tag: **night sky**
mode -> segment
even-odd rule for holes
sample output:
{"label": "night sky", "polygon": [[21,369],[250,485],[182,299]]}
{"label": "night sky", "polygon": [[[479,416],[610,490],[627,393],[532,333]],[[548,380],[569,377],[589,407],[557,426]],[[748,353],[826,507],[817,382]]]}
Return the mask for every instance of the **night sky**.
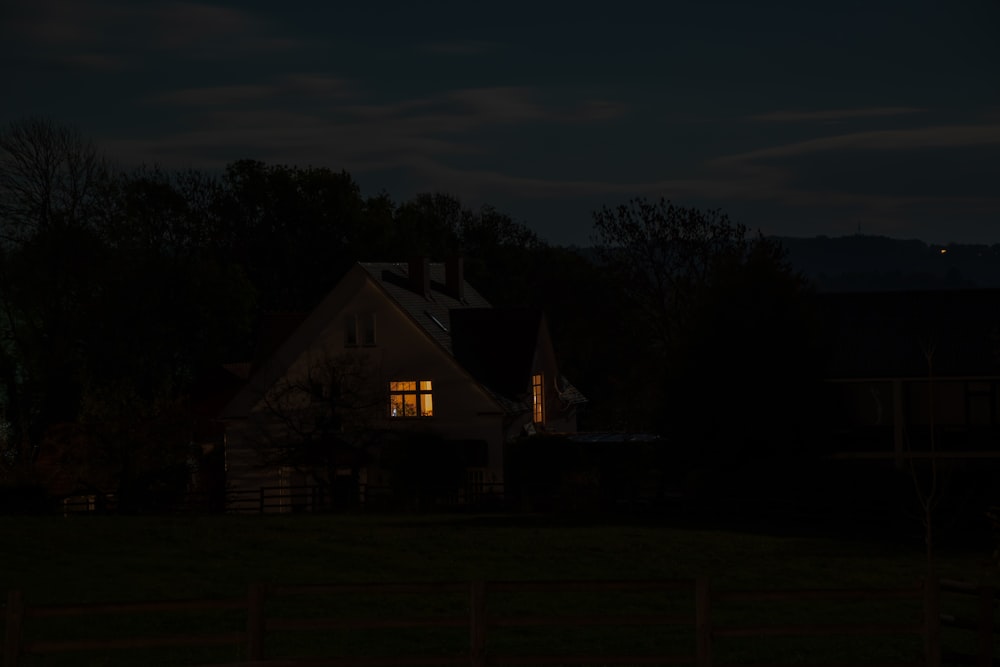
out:
{"label": "night sky", "polygon": [[493,204],[555,244],[589,244],[594,208],[626,202],[631,196],[667,197],[682,205],[724,209],[734,219],[767,234],[803,236],[867,233],[937,242],[1000,242],[1000,7],[996,0],[840,2],[573,2],[245,2],[211,3],[63,0],[6,0],[0,10],[0,70],[4,84],[0,123],[35,114],[75,125],[123,165],[146,163],[213,170],[240,158],[349,171],[367,196],[384,190],[398,202],[424,191],[450,192],[468,205]]}

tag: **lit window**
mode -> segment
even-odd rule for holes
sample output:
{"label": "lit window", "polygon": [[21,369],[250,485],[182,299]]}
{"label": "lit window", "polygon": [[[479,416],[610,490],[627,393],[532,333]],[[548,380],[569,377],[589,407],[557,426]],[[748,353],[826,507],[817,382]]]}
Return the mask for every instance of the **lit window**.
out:
{"label": "lit window", "polygon": [[533,421],[536,423],[541,423],[544,421],[543,396],[543,383],[541,374],[532,375],[532,393]]}
{"label": "lit window", "polygon": [[366,346],[374,346],[376,342],[375,313],[362,313],[360,314],[350,314],[345,316],[344,324],[345,332],[345,346],[350,347],[355,347],[359,345]]}
{"label": "lit window", "polygon": [[393,381],[389,382],[390,400],[390,417],[428,417],[433,415],[432,381],[428,380],[420,381]]}

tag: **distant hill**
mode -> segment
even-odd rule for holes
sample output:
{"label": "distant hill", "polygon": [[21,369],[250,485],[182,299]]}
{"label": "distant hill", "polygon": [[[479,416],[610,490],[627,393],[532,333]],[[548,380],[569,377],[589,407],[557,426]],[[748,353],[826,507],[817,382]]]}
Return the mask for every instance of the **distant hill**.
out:
{"label": "distant hill", "polygon": [[[904,240],[880,236],[853,235],[838,237],[769,237],[780,242],[786,250],[792,266],[810,279],[819,291],[832,292],[944,289],[981,288],[1000,288],[1000,246],[951,244],[945,246],[929,244],[916,239]],[[594,247],[570,247],[576,252],[592,261],[599,261]]]}
{"label": "distant hill", "polygon": [[820,291],[870,291],[916,289],[1000,288],[1000,246],[950,244],[946,246],[928,244],[918,240],[902,240],[879,236],[853,235],[833,238],[823,236],[810,238],[772,237],[782,243],[793,266],[812,280]]}

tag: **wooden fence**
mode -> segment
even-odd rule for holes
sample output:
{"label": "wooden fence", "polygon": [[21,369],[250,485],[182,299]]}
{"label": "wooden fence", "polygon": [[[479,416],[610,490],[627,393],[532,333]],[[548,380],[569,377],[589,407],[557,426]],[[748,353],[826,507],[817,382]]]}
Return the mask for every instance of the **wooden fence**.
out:
{"label": "wooden fence", "polygon": [[[909,664],[937,667],[942,664],[941,625],[962,620],[941,614],[941,591],[977,595],[981,613],[972,628],[979,633],[979,656],[967,656],[975,666],[993,665],[994,590],[950,582],[898,589],[827,590],[713,590],[705,578],[690,580],[620,581],[523,581],[250,586],[244,598],[59,605],[29,605],[20,591],[11,591],[7,597],[2,667],[21,667],[32,664],[32,656],[71,652],[113,652],[120,649],[225,646],[242,662],[216,660],[214,664],[323,665],[467,665],[471,667],[544,664],[659,665],[687,664],[703,667],[719,664],[717,653],[733,637],[769,641],[773,638],[815,636],[885,638],[898,635],[912,636],[916,657],[907,663],[870,661],[867,665]],[[81,639],[39,639],[40,619],[118,614],[191,613],[211,610],[238,610],[245,623],[243,629]],[[448,628],[467,637],[450,645],[445,653],[339,654],[306,657],[280,654],[281,633],[326,631],[325,636],[349,636],[352,632],[371,629],[396,631],[407,628],[431,629]],[[670,649],[584,650],[559,653],[513,651],[501,641],[503,632],[512,628],[553,628],[558,626],[589,629],[625,626],[651,628],[650,637],[673,633],[680,641]],[[812,601],[823,604],[851,601],[890,604],[907,599],[922,612],[910,621],[887,618],[856,622],[746,622],[759,616],[754,612],[739,622],[726,621],[726,610],[737,604],[762,604],[762,609],[789,603],[795,616]],[[431,613],[329,614],[329,608],[319,604],[320,614],[305,614],[302,607],[287,603],[294,595],[342,601],[353,594],[368,600],[404,595],[431,605]],[[575,593],[597,595],[597,600],[620,601],[623,594],[637,594],[651,600],[678,602],[671,608],[607,609],[587,613],[586,607],[571,603],[574,612],[550,609],[539,601],[559,599],[563,605]],[[504,606],[504,596],[535,595],[535,602]],[[444,594],[459,600],[450,610],[432,600]]]}
{"label": "wooden fence", "polygon": [[[503,485],[498,483],[470,485],[460,489],[455,487],[425,488],[406,494],[389,486],[360,483],[347,490],[313,485],[270,486],[248,489],[228,490],[217,500],[205,492],[189,492],[177,493],[159,501],[146,501],[132,512],[172,514],[218,512],[237,514],[291,513],[318,513],[351,510],[417,509],[428,510],[489,510],[504,507]],[[60,500],[56,510],[65,516],[80,514],[117,514],[121,509],[118,497],[114,494],[94,494],[71,495]]]}
{"label": "wooden fence", "polygon": [[251,489],[229,490],[226,494],[226,512],[235,514],[278,513],[316,513],[355,509],[390,509],[402,507],[427,510],[472,509],[479,510],[503,507],[503,484],[491,483],[460,489],[451,486],[422,488],[408,494],[400,492],[390,486],[361,483],[354,486],[351,493],[338,496],[329,488],[314,485],[268,486]]}

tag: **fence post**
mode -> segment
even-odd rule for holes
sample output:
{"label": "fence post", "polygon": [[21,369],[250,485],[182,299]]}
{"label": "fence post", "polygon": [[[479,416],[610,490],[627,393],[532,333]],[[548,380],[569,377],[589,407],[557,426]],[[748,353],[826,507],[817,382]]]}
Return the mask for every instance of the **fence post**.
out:
{"label": "fence post", "polygon": [[698,667],[711,667],[712,662],[711,639],[711,593],[709,581],[706,577],[698,577],[695,581],[695,615],[696,637],[696,663]]}
{"label": "fence post", "polygon": [[253,661],[263,660],[264,654],[265,615],[264,606],[266,591],[264,584],[250,584],[248,591],[247,618],[247,634],[248,660]]}
{"label": "fence post", "polygon": [[476,580],[470,583],[470,667],[486,667],[486,607],[485,582]]}
{"label": "fence post", "polygon": [[22,591],[10,590],[7,599],[5,636],[3,660],[3,667],[16,667],[19,658],[24,614],[24,604]]}
{"label": "fence post", "polygon": [[989,667],[993,666],[994,602],[996,594],[996,589],[990,586],[981,586],[980,591],[979,630],[979,654],[978,665]]}
{"label": "fence post", "polygon": [[924,638],[925,656],[927,667],[941,667],[941,630],[940,616],[941,612],[940,601],[940,583],[937,578],[927,577],[924,581]]}

